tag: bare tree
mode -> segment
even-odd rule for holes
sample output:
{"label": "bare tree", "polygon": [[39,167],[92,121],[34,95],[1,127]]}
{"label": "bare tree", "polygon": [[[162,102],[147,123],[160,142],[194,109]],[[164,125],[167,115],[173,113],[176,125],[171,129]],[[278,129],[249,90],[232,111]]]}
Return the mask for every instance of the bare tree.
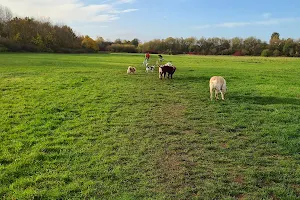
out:
{"label": "bare tree", "polygon": [[13,15],[11,11],[8,7],[3,7],[5,6],[0,5],[0,23],[6,22],[12,19]]}
{"label": "bare tree", "polygon": [[0,6],[0,37],[6,37],[7,35],[7,34],[9,27],[7,25],[8,22],[12,19],[13,15],[10,9],[1,5]]}

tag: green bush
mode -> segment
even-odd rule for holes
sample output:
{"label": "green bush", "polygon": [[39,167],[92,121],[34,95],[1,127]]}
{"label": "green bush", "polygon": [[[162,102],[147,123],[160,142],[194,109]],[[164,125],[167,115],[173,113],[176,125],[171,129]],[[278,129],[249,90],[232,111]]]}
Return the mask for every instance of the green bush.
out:
{"label": "green bush", "polygon": [[0,44],[0,52],[7,52],[8,50],[9,49],[4,46]]}
{"label": "green bush", "polygon": [[18,43],[13,41],[6,38],[1,38],[0,36],[0,44],[1,46],[6,48],[9,51],[16,52],[21,51],[21,45]]}
{"label": "green bush", "polygon": [[108,52],[109,51],[114,52],[120,52],[135,53],[137,52],[137,48],[133,45],[127,44],[113,44],[107,47]]}
{"label": "green bush", "polygon": [[264,49],[261,54],[262,57],[269,57],[270,55],[270,50],[268,49]]}
{"label": "green bush", "polygon": [[281,52],[280,51],[276,49],[276,50],[273,51],[273,56],[277,57],[281,55]]}

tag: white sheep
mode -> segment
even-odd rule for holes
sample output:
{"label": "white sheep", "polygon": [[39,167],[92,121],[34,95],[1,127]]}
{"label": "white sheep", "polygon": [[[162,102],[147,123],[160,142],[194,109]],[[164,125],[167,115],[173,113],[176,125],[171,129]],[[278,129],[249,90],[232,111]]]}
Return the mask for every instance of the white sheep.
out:
{"label": "white sheep", "polygon": [[221,94],[222,100],[224,100],[224,98],[226,91],[226,82],[224,78],[220,76],[214,76],[212,77],[211,77],[209,82],[210,92],[210,98],[212,101],[213,97],[213,90],[215,90],[215,97],[217,101],[219,99],[218,96],[219,91]]}

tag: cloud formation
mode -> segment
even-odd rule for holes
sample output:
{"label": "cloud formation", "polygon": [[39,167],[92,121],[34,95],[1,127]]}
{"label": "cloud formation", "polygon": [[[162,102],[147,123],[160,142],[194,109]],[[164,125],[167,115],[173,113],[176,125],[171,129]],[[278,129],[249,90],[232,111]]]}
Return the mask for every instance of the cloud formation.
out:
{"label": "cloud formation", "polygon": [[14,14],[18,16],[23,17],[27,16],[37,18],[50,18],[52,21],[61,23],[94,22],[109,22],[120,18],[120,14],[125,13],[133,12],[139,10],[134,8],[126,9],[121,8],[126,4],[134,2],[134,0],[111,0],[105,1],[101,4],[94,4],[88,5],[84,3],[84,0],[25,0],[1,0],[1,5],[5,6],[10,8]]}
{"label": "cloud formation", "polygon": [[266,19],[271,17],[273,15],[270,13],[264,13],[263,15],[264,19],[265,17]]}

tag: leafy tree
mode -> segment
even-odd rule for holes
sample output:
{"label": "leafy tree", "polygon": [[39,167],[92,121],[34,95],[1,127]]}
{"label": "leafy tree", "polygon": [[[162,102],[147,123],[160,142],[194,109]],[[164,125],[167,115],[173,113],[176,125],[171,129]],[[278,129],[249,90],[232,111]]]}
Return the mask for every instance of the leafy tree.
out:
{"label": "leafy tree", "polygon": [[131,41],[124,39],[123,41],[122,39],[122,44],[131,44]]}
{"label": "leafy tree", "polygon": [[97,51],[99,50],[99,46],[97,45],[96,41],[95,41],[87,35],[86,35],[82,41],[82,46],[87,49],[91,49],[92,50]]}
{"label": "leafy tree", "polygon": [[230,41],[224,38],[222,38],[219,40],[219,44],[218,49],[219,53],[217,54],[222,55],[229,55],[230,53]]}
{"label": "leafy tree", "polygon": [[12,38],[12,40],[17,42],[21,41],[21,37],[19,32],[15,34]]}
{"label": "leafy tree", "polygon": [[196,42],[195,53],[203,55],[207,55],[208,53],[209,48],[209,44],[207,40],[206,39],[202,37],[203,38],[201,38]]}
{"label": "leafy tree", "polygon": [[196,45],[197,41],[198,40],[194,37],[191,37],[184,39],[185,47],[186,45],[187,51],[185,52],[193,52],[194,46]]}
{"label": "leafy tree", "polygon": [[271,36],[271,40],[279,40],[280,38],[279,39],[280,35],[278,32],[273,32]]}
{"label": "leafy tree", "polygon": [[36,37],[33,37],[32,42],[32,43],[36,45],[40,51],[44,50],[45,48],[45,46],[43,42],[42,38],[40,34],[37,34]]}
{"label": "leafy tree", "polygon": [[113,44],[109,46],[108,50],[112,52],[121,52],[134,53],[138,52],[136,50],[136,47],[133,45],[129,44]]}
{"label": "leafy tree", "polygon": [[143,44],[139,44],[137,48],[136,48],[138,53],[142,53],[143,51]]}
{"label": "leafy tree", "polygon": [[295,40],[295,55],[293,56],[300,57],[300,39],[296,39],[298,40]]}
{"label": "leafy tree", "polygon": [[138,46],[140,42],[139,39],[135,38],[130,42],[130,43],[136,47]]}
{"label": "leafy tree", "polygon": [[273,51],[273,56],[277,57],[281,55],[281,52],[277,49]]}
{"label": "leafy tree", "polygon": [[166,52],[169,54],[173,54],[174,49],[175,50],[174,46],[175,48],[175,42],[176,42],[175,38],[171,37],[169,37],[164,40],[164,41],[166,49]]}
{"label": "leafy tree", "polygon": [[119,38],[115,40],[114,43],[115,44],[122,44],[121,38],[120,40]]}
{"label": "leafy tree", "polygon": [[238,37],[235,37],[231,39],[231,46],[233,50],[233,51],[237,51],[242,49],[243,45],[243,41],[244,41],[243,39]]}
{"label": "leafy tree", "polygon": [[272,54],[270,54],[270,50],[268,49],[264,49],[261,54],[262,57],[268,57]]}
{"label": "leafy tree", "polygon": [[96,41],[97,44],[100,51],[104,51],[106,48],[106,46],[105,41],[103,37],[100,37],[98,36],[95,41]]}
{"label": "leafy tree", "polygon": [[96,40],[94,40],[98,43],[104,43],[105,41],[103,37],[97,36]]}
{"label": "leafy tree", "polygon": [[6,7],[0,6],[0,45],[1,51],[36,51],[59,52],[94,52],[99,50],[103,51],[124,52],[141,52],[164,53],[174,54],[183,53],[187,53],[207,55],[229,55],[274,56],[300,56],[300,39],[296,40],[290,38],[286,39],[280,39],[280,34],[277,32],[273,32],[269,40],[269,44],[254,37],[242,38],[237,37],[230,39],[214,37],[212,38],[202,38],[198,39],[194,37],[184,38],[177,38],[169,37],[165,39],[154,39],[142,44],[137,37],[132,40],[122,40],[118,38],[113,42],[109,41],[105,41],[102,37],[98,37],[94,40],[88,36],[84,36],[78,35],[73,31],[71,27],[64,25],[52,25],[48,20],[38,20],[28,17],[23,18],[13,17],[12,12]]}
{"label": "leafy tree", "polygon": [[283,55],[288,56],[294,56],[295,52],[295,46],[296,46],[293,39],[289,38],[288,39],[284,41],[283,51]]}
{"label": "leafy tree", "polygon": [[282,49],[282,41],[280,39],[280,34],[276,32],[274,32],[273,34],[272,32],[271,38],[269,42],[270,43],[270,47],[268,47],[272,50],[278,49],[280,52]]}
{"label": "leafy tree", "polygon": [[254,37],[249,37],[245,39],[243,43],[244,49],[248,52],[247,55],[259,56],[264,48],[264,45],[263,45],[261,40]]}

